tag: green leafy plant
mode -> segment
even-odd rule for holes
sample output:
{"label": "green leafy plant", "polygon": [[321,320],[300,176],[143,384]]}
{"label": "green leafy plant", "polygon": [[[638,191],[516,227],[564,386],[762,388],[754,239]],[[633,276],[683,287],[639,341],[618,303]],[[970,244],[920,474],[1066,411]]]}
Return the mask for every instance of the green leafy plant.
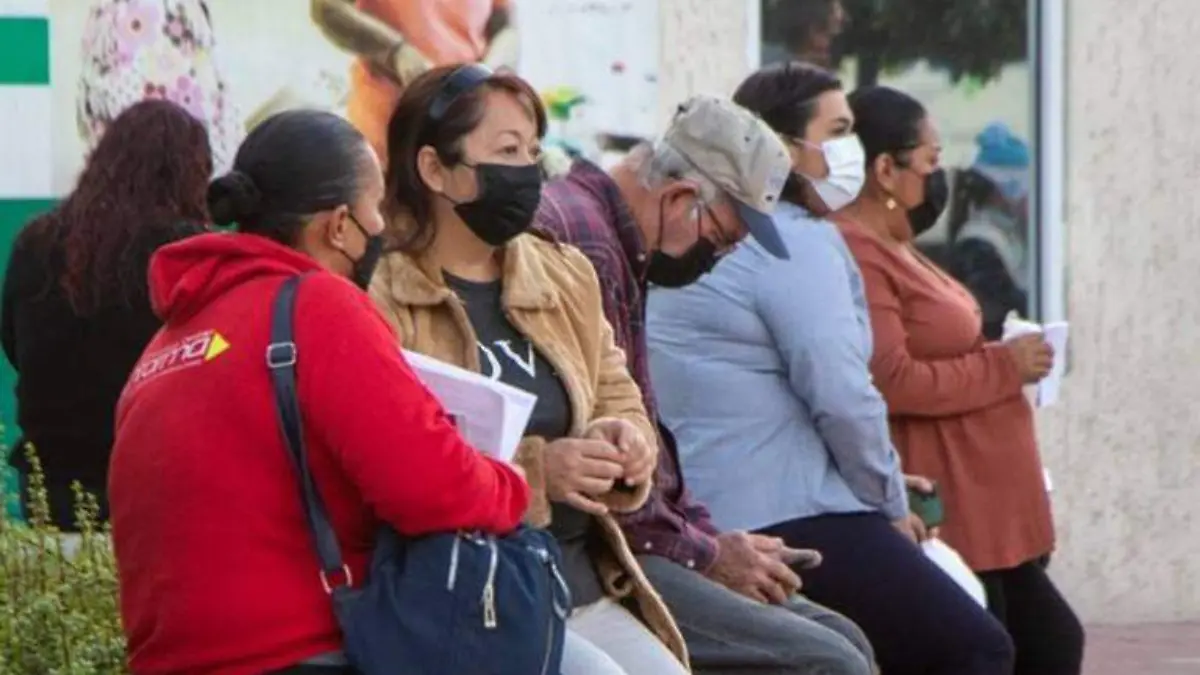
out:
{"label": "green leafy plant", "polygon": [[33,447],[25,448],[32,468],[28,477],[27,524],[9,521],[0,509],[0,675],[127,675],[125,643],[119,620],[117,578],[109,531],[99,520],[98,500],[75,483],[77,534],[62,535],[52,524],[44,475]]}

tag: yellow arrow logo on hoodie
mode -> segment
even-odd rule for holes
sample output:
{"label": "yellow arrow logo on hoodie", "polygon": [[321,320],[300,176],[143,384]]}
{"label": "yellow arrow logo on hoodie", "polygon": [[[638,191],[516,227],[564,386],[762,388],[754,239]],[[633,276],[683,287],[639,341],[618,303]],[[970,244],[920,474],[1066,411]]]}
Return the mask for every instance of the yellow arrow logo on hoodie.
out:
{"label": "yellow arrow logo on hoodie", "polygon": [[231,346],[227,340],[219,333],[213,332],[204,356],[206,362],[214,359],[228,350]]}

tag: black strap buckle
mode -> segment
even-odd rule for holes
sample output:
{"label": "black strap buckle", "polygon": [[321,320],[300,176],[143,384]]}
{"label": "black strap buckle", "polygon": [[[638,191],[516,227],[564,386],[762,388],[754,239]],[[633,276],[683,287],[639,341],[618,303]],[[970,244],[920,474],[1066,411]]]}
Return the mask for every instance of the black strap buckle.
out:
{"label": "black strap buckle", "polygon": [[267,345],[266,353],[266,360],[268,367],[272,369],[287,368],[294,366],[297,362],[297,349],[294,342],[280,342]]}

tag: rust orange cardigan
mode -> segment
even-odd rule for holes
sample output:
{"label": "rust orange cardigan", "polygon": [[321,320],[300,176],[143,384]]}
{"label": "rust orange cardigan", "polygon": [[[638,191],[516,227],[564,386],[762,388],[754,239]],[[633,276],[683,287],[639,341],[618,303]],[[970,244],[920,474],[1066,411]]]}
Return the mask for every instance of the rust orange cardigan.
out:
{"label": "rust orange cardigan", "polygon": [[982,571],[1011,568],[1051,552],[1055,535],[1035,433],[1032,408],[1025,397],[1015,361],[1006,345],[983,339],[979,305],[965,288],[913,249],[888,243],[862,225],[840,217],[838,224],[862,271],[875,344],[871,368],[874,380],[888,405],[891,431],[906,473],[922,475],[938,481],[947,511],[942,537],[962,554],[972,569]]}

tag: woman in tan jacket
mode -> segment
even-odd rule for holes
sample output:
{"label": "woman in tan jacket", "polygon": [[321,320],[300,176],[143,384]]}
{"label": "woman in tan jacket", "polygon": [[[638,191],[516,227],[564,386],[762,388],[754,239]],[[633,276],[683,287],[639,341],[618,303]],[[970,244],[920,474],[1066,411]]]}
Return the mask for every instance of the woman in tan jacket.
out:
{"label": "woman in tan jacket", "polygon": [[[669,675],[687,672],[685,648],[671,616],[641,571],[610,512],[636,511],[646,499],[656,458],[655,432],[603,314],[600,288],[591,265],[579,251],[527,233],[540,199],[539,142],[546,128],[545,113],[533,88],[512,74],[494,74],[483,65],[437,68],[410,83],[389,123],[387,205],[392,242],[372,285],[372,294],[400,335],[403,346],[531,392],[539,397],[515,460],[525,469],[534,494],[528,522],[550,529],[563,548],[565,575],[574,599],[562,675]],[[638,617],[619,601],[632,597]]]}

